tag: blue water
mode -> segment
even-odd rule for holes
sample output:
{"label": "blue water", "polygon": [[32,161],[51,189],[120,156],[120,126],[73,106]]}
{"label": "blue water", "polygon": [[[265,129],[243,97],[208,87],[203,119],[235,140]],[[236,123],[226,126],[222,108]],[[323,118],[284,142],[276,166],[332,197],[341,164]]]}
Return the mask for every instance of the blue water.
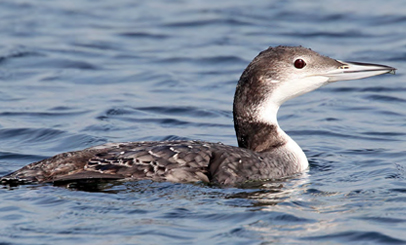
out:
{"label": "blue water", "polygon": [[121,183],[113,182],[86,188],[67,188],[48,185],[34,185],[0,188],[0,244],[319,244],[406,244],[406,86],[404,72],[406,68],[406,2],[401,0],[376,1],[242,1],[182,0],[174,1],[107,1],[66,1],[60,0],[44,1],[2,0],[0,8],[0,174],[6,174],[27,164],[63,152],[77,150],[107,142],[178,139],[197,139],[236,145],[232,119],[232,99],[236,83],[242,71],[259,51],[274,45],[302,45],[337,59],[385,64],[398,68],[398,74],[333,84],[285,103],[279,113],[280,125],[303,147],[310,161],[310,170],[293,178],[244,189],[211,187],[203,185],[160,183],[145,181]]}

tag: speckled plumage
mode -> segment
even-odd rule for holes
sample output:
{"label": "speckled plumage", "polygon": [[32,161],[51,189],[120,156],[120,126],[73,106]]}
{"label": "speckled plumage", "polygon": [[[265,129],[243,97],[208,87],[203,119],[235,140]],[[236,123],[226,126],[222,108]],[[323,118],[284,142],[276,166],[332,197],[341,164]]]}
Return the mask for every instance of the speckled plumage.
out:
{"label": "speckled plumage", "polygon": [[271,176],[276,179],[288,174],[294,174],[297,170],[288,172],[288,162],[282,164],[275,158],[270,158],[247,149],[215,143],[196,141],[168,141],[156,142],[147,142],[111,143],[99,146],[88,148],[84,150],[59,154],[50,158],[30,164],[15,172],[2,178],[3,182],[13,180],[27,183],[36,182],[63,182],[81,179],[121,179],[136,180],[147,179],[159,181],[184,182],[211,182],[226,185],[230,185],[250,180],[267,179]]}

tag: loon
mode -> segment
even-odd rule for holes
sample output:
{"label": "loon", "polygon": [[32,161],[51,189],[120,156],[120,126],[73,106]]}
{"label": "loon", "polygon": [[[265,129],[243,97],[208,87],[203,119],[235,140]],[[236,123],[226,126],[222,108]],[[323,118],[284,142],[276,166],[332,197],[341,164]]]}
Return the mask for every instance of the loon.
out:
{"label": "loon", "polygon": [[2,184],[48,183],[109,180],[147,180],[185,183],[202,182],[234,186],[251,181],[273,180],[291,176],[308,169],[308,161],[300,146],[279,127],[277,119],[278,109],[285,101],[314,90],[324,85],[338,81],[359,79],[389,73],[395,73],[395,68],[383,65],[354,62],[345,62],[320,55],[310,49],[302,47],[279,46],[269,48],[259,53],[242,73],[236,88],[233,106],[233,120],[239,147],[210,142],[181,140],[175,141],[161,141],[110,143],[81,150],[59,154],[47,159],[32,163],[14,172],[0,178]]}

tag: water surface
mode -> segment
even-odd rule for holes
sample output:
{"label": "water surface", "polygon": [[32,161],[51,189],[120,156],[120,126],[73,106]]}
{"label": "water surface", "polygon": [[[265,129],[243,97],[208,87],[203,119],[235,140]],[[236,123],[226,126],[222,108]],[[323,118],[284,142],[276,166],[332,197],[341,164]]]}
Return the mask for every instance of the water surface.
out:
{"label": "water surface", "polygon": [[406,141],[406,88],[404,75],[406,55],[406,2],[400,0],[380,1],[254,1],[114,1],[39,1],[5,0],[0,3],[0,158],[0,174],[5,174],[29,163],[63,152],[81,149],[108,142],[179,139],[197,139],[236,145],[232,119],[232,102],[235,86],[244,68],[261,50],[277,45],[302,45],[337,59],[386,64],[398,68],[398,74],[333,84],[285,103],[279,113],[280,125],[302,146],[310,161],[310,169],[301,175],[244,189],[232,188],[225,189],[198,184],[155,183],[150,181],[105,183],[95,186],[68,188],[45,185],[6,187],[0,189],[0,244],[310,244],[319,243],[342,244],[406,244]]}

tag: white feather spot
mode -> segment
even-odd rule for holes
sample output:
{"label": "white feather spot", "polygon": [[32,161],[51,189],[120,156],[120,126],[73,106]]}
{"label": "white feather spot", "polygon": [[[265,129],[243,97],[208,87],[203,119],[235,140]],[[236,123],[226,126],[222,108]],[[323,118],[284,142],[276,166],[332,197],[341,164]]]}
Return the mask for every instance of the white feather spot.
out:
{"label": "white feather spot", "polygon": [[155,153],[150,150],[147,152],[152,156],[157,157],[161,157],[159,155]]}
{"label": "white feather spot", "polygon": [[280,82],[280,80],[272,79],[267,79],[268,82],[275,84]]}
{"label": "white feather spot", "polygon": [[175,148],[171,147],[169,148],[172,152],[177,153],[181,152],[179,150],[178,152]]}

